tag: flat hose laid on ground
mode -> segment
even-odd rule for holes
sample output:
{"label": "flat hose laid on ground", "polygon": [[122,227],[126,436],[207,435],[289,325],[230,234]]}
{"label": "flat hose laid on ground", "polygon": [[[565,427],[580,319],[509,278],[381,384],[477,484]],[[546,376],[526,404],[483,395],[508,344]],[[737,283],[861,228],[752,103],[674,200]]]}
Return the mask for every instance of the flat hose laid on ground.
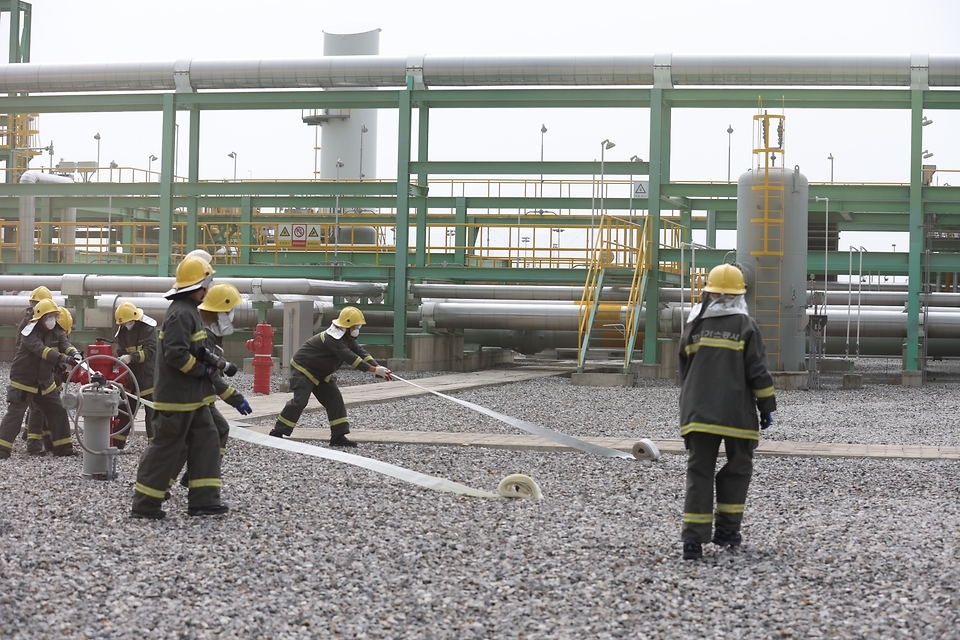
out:
{"label": "flat hose laid on ground", "polygon": [[617,458],[637,459],[645,461],[659,460],[660,453],[655,444],[647,439],[640,440],[634,445],[632,454],[592,443],[511,417],[464,400],[458,399],[416,384],[393,373],[392,378],[442,398],[456,403],[527,432],[574,449],[606,457]]}

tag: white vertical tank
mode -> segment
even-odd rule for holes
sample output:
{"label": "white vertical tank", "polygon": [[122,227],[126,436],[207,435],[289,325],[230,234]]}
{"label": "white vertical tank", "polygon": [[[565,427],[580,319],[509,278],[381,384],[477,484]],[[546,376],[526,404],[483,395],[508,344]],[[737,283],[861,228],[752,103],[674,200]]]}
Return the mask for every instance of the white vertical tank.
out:
{"label": "white vertical tank", "polygon": [[[806,369],[805,311],[806,297],[808,219],[808,180],[796,166],[785,174],[782,168],[771,168],[768,183],[783,184],[783,215],[782,230],[770,231],[770,235],[783,234],[770,246],[782,247],[782,255],[756,255],[758,226],[757,219],[762,217],[762,191],[754,190],[754,185],[763,181],[750,170],[738,178],[737,225],[737,262],[743,267],[747,286],[746,299],[752,315],[761,326],[768,352],[770,369],[780,371],[801,371]],[[778,192],[767,207],[779,210],[781,206]]]}
{"label": "white vertical tank", "polygon": [[[374,179],[376,173],[377,153],[377,109],[349,109],[337,110],[331,109],[326,112],[327,119],[322,125],[320,163],[320,178],[333,180],[338,177],[342,180]],[[354,33],[342,33],[334,31],[324,31],[323,56],[368,55],[378,55],[380,28]],[[338,172],[337,160],[343,163]]]}

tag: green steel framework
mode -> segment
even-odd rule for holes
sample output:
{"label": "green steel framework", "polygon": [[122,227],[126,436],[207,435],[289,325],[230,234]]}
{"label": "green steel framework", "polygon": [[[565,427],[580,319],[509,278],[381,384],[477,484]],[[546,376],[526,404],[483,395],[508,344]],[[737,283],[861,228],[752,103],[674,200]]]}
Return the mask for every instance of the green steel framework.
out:
{"label": "green steel framework", "polygon": [[[101,220],[108,204],[159,222],[160,248],[157,264],[108,264],[2,263],[3,274],[88,273],[171,276],[172,221],[187,222],[186,246],[196,246],[199,207],[239,208],[242,222],[254,220],[253,210],[271,207],[333,208],[338,196],[340,208],[395,209],[381,220],[397,224],[396,246],[408,246],[409,224],[415,225],[413,255],[395,254],[392,266],[283,264],[271,269],[279,276],[308,275],[313,278],[390,282],[387,300],[394,312],[393,355],[403,358],[406,348],[407,282],[424,280],[468,282],[583,284],[581,270],[481,267],[468,269],[427,266],[427,222],[444,219],[428,212],[439,209],[454,209],[459,222],[491,225],[516,220],[517,216],[467,216],[469,209],[591,209],[590,198],[429,196],[428,176],[442,174],[493,178],[511,175],[584,176],[600,173],[599,162],[433,162],[426,159],[430,109],[648,108],[650,133],[650,163],[605,162],[604,173],[609,176],[649,175],[649,197],[632,201],[635,209],[648,210],[656,238],[662,211],[678,211],[691,228],[706,228],[710,240],[718,229],[736,228],[736,184],[674,183],[670,180],[671,114],[674,109],[755,108],[759,97],[769,104],[785,104],[791,109],[909,109],[911,114],[910,183],[905,185],[810,185],[811,223],[824,209],[813,197],[829,198],[831,211],[843,211],[839,231],[909,231],[909,254],[874,252],[864,254],[864,268],[909,277],[906,369],[918,371],[921,276],[926,222],[960,228],[960,187],[923,187],[921,121],[924,109],[960,109],[960,90],[928,90],[924,70],[915,69],[911,89],[811,89],[673,88],[663,81],[650,88],[492,89],[415,89],[412,76],[405,89],[369,91],[256,91],[0,97],[0,113],[97,113],[151,111],[162,113],[162,154],[159,183],[0,184],[0,217],[16,221],[18,195],[37,195],[40,212],[66,207],[78,207],[78,222]],[[396,109],[399,132],[396,182],[267,182],[199,183],[201,117],[204,111],[286,109],[351,109]],[[174,182],[174,148],[176,116],[187,111],[190,121],[188,182]],[[257,276],[263,271],[246,250],[239,264],[216,267],[223,276]],[[647,314],[643,354],[647,365],[656,362],[657,314]],[[930,256],[931,272],[960,272],[960,255],[939,251]],[[646,305],[657,309],[659,273],[648,279]],[[665,250],[654,246],[653,261],[679,261],[679,250]],[[725,251],[699,251],[703,267],[719,263]],[[847,256],[831,253],[829,272],[843,274]],[[627,198],[605,198],[605,210],[628,211]],[[523,225],[563,226],[565,219],[540,220],[525,215]],[[808,272],[824,273],[822,253],[810,253]],[[418,117],[417,159],[412,158],[414,110]],[[287,221],[283,215],[256,215],[256,222]],[[233,218],[204,215],[204,222],[237,221]],[[571,216],[565,223],[582,222],[583,217]],[[316,221],[333,223],[332,214]]]}

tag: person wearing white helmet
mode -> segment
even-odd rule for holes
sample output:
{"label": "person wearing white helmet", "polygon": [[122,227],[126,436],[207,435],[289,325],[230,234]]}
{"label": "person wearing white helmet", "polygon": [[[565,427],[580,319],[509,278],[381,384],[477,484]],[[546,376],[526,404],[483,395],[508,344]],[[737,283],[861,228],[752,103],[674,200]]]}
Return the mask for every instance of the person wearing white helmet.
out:
{"label": "person wearing white helmet", "polygon": [[[115,320],[118,328],[115,336],[118,359],[128,367],[135,378],[141,399],[152,402],[154,381],[155,359],[157,348],[157,321],[146,314],[131,301],[123,301],[115,311]],[[148,443],[155,436],[154,411],[150,406],[144,405],[144,420]],[[113,436],[114,445],[119,449],[124,449],[131,432],[127,431]],[[130,416],[124,412],[120,415],[116,430],[123,431],[129,422]],[[131,381],[124,379],[122,382],[125,390],[132,393],[135,388]]]}
{"label": "person wearing white helmet", "polygon": [[[721,264],[710,271],[701,303],[693,308],[679,345],[679,365],[682,384],[679,400],[681,435],[689,452],[686,475],[686,490],[681,536],[685,561],[702,558],[702,543],[710,541],[721,547],[738,547],[742,540],[740,532],[746,498],[753,469],[753,453],[759,441],[759,430],[770,426],[776,401],[772,377],[768,369],[766,348],[758,325],[749,314],[743,295],[746,289],[742,272],[733,264]],[[714,476],[721,441],[725,447],[727,462]],[[714,485],[716,489],[716,509],[714,513]]]}
{"label": "person wearing white helmet", "polygon": [[165,295],[171,302],[158,335],[157,360],[154,385],[154,401],[156,432],[140,460],[130,516],[135,518],[162,519],[167,514],[160,508],[178,471],[182,452],[186,448],[191,477],[188,498],[188,516],[224,515],[230,508],[221,502],[220,491],[221,486],[219,437],[209,407],[217,398],[211,377],[216,371],[203,362],[201,352],[207,336],[197,309],[212,284],[214,271],[206,261],[197,257],[187,257],[177,266],[175,286]]}
{"label": "person wearing white helmet", "polygon": [[372,373],[387,380],[392,379],[392,371],[378,364],[356,341],[365,319],[361,311],[355,307],[349,306],[344,308],[328,329],[308,339],[300,348],[291,360],[290,389],[294,395],[283,408],[270,435],[277,437],[290,436],[312,393],[326,410],[331,433],[330,446],[357,447],[356,442],[346,437],[350,430],[345,404],[333,374],[345,363],[358,370]]}

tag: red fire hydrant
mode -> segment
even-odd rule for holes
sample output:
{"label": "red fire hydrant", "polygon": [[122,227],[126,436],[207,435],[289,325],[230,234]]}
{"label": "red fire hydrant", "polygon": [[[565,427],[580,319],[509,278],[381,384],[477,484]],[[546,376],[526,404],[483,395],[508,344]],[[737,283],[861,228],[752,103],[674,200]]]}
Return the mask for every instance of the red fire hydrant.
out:
{"label": "red fire hydrant", "polygon": [[261,323],[256,326],[253,339],[246,341],[246,349],[253,352],[254,383],[253,388],[254,392],[269,395],[270,391],[270,380],[272,365],[272,339],[275,334],[270,323]]}

